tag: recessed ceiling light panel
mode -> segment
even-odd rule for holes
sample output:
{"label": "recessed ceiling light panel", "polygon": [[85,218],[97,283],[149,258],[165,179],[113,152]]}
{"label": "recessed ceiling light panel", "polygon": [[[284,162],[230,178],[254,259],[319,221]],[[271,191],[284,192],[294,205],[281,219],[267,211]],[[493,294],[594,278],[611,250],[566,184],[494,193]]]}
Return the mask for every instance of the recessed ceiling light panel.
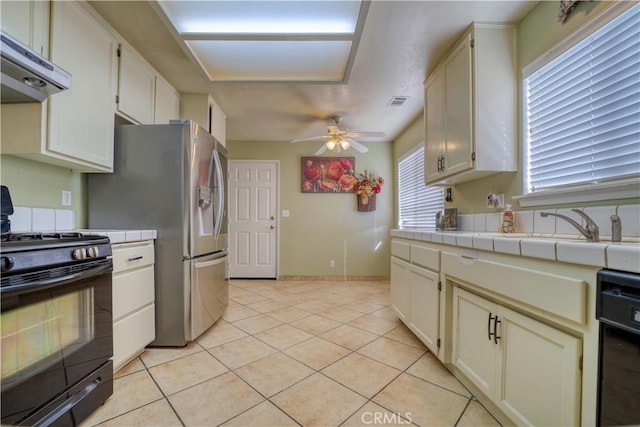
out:
{"label": "recessed ceiling light panel", "polygon": [[344,77],[351,46],[351,42],[345,41],[227,41],[203,40],[187,40],[187,44],[208,74],[212,81],[250,81],[254,80],[267,81],[341,81]]}
{"label": "recessed ceiling light panel", "polygon": [[358,1],[159,1],[160,6],[180,34],[196,33],[221,34],[354,34],[362,2]]}

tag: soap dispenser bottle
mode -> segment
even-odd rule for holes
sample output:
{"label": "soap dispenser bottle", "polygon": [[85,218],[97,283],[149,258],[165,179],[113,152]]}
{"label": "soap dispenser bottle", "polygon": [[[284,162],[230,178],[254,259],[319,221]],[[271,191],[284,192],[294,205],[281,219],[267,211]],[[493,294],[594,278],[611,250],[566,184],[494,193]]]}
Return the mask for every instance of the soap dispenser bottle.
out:
{"label": "soap dispenser bottle", "polygon": [[504,212],[503,213],[501,226],[500,228],[503,233],[511,233],[515,231],[515,225],[514,214],[511,208],[511,205],[507,204]]}

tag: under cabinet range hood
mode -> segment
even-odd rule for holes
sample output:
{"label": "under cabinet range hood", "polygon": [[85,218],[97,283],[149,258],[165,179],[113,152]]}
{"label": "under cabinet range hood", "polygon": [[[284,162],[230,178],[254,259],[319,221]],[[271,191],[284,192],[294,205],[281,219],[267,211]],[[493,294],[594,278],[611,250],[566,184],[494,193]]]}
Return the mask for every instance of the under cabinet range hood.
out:
{"label": "under cabinet range hood", "polygon": [[6,34],[1,31],[1,47],[0,51],[1,61],[0,69],[1,73],[0,80],[1,86],[0,103],[8,103],[43,102],[48,96],[69,88],[71,80],[71,74],[57,66]]}

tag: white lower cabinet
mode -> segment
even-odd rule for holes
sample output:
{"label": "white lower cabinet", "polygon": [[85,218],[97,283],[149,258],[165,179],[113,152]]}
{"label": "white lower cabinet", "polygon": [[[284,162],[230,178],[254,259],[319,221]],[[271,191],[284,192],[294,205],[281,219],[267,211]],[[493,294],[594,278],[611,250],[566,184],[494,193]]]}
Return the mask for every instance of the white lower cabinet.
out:
{"label": "white lower cabinet", "polygon": [[118,370],[142,352],[146,346],[155,339],[155,302],[154,267],[154,245],[152,240],[140,242],[117,244],[112,245],[113,259],[113,328],[114,350],[113,359],[114,371]]}
{"label": "white lower cabinet", "polygon": [[553,327],[454,285],[453,298],[453,363],[464,375],[518,425],[580,425],[581,378],[580,359],[582,352],[582,343],[580,339]]}
{"label": "white lower cabinet", "polygon": [[408,263],[399,259],[392,257],[391,270],[391,301],[392,307],[398,316],[434,354],[438,354],[439,318],[440,295],[439,290],[439,277],[437,273]]}
{"label": "white lower cabinet", "polygon": [[410,315],[411,302],[410,289],[410,277],[409,264],[393,257],[391,259],[391,265],[390,298],[392,308],[396,314],[406,324]]}

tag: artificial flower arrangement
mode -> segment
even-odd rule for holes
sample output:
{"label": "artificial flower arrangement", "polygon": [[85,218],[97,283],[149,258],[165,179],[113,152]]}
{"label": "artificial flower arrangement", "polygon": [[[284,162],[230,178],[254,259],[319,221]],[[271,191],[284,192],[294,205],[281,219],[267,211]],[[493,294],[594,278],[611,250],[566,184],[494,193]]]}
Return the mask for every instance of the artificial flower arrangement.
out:
{"label": "artificial flower arrangement", "polygon": [[354,188],[355,193],[359,196],[363,205],[368,204],[369,199],[372,195],[380,193],[384,180],[382,177],[376,177],[373,173],[369,173],[365,170],[364,174],[360,173],[356,179],[355,183]]}

